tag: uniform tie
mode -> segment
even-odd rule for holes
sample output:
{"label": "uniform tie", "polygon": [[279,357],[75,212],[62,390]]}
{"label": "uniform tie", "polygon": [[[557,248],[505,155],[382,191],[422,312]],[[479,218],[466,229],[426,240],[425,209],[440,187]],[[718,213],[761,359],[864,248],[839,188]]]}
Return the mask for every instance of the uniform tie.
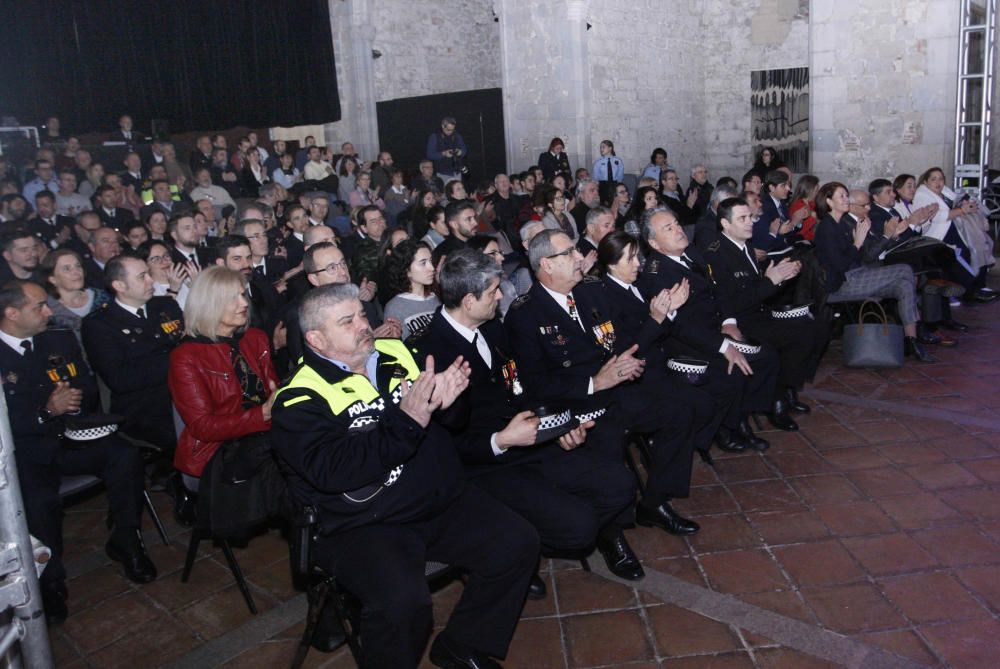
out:
{"label": "uniform tie", "polygon": [[33,345],[31,340],[26,339],[22,341],[21,340],[20,345],[24,351],[23,350],[23,355],[27,356],[33,353]]}

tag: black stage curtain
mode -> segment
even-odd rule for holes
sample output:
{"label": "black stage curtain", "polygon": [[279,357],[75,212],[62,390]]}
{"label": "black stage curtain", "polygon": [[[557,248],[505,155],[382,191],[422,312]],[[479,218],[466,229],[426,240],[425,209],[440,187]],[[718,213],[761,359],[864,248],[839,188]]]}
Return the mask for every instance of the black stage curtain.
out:
{"label": "black stage curtain", "polygon": [[113,131],[121,114],[132,114],[138,129],[149,131],[151,119],[168,119],[172,131],[211,130],[243,125],[252,127],[285,126],[337,121],[341,117],[327,0],[40,0],[0,0],[0,115],[17,117],[21,123],[38,124],[54,113],[72,133]]}

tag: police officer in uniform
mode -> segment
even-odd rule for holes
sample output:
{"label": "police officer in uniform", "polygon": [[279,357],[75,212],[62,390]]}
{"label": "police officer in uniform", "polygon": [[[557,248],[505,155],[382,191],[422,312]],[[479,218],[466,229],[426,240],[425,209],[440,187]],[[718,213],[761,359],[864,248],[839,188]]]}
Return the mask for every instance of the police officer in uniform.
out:
{"label": "police officer in uniform", "polygon": [[[638,283],[643,296],[657,295],[662,289],[670,289],[684,279],[688,280],[690,294],[685,304],[678,310],[671,336],[664,340],[664,350],[670,356],[689,356],[709,361],[707,388],[718,397],[727,397],[730,384],[741,387],[740,401],[731,403],[717,434],[716,443],[725,451],[739,451],[751,446],[762,451],[770,445],[753,433],[746,419],[751,412],[767,413],[771,410],[778,370],[778,357],[773,351],[764,346],[751,362],[732,344],[741,338],[734,314],[722,312],[723,304],[718,301],[704,261],[697,252],[689,248],[689,241],[673,212],[664,208],[646,210],[642,218],[642,238],[646,240],[651,249]],[[715,388],[723,388],[728,392],[717,392]]]}
{"label": "police officer in uniform", "polygon": [[63,475],[96,475],[105,482],[114,529],[106,545],[107,555],[124,566],[125,575],[134,582],[145,583],[156,579],[156,568],[146,553],[139,532],[143,490],[142,466],[138,452],[113,434],[72,444],[84,446],[71,448],[63,435],[67,420],[94,413],[98,406],[97,385],[72,332],[64,330],[45,331],[51,314],[45,290],[37,283],[12,279],[0,289],[0,369],[13,436],[18,474],[21,482],[29,532],[51,548],[52,555],[39,581],[47,618],[52,624],[64,621],[67,615],[62,529],[62,503],[58,489]]}
{"label": "police officer in uniform", "polygon": [[[451,432],[468,475],[479,486],[530,521],[538,531],[544,548],[554,553],[589,551],[596,542],[611,571],[623,579],[638,580],[645,572],[626,541],[622,526],[614,519],[634,503],[635,479],[625,467],[609,467],[583,443],[590,422],[560,438],[535,445],[540,427],[539,417],[525,403],[518,373],[502,324],[495,318],[501,294],[502,271],[489,257],[471,249],[460,249],[449,254],[438,275],[443,304],[424,331],[411,344],[418,360],[432,356],[435,369],[444,369],[459,356],[468,361],[471,371],[468,388],[444,422]],[[545,583],[535,577],[531,593],[537,597],[545,596]]]}
{"label": "police officer in uniform", "polygon": [[582,257],[570,238],[562,231],[544,230],[531,239],[529,258],[537,279],[531,290],[512,304],[504,321],[517,361],[526,393],[537,401],[566,404],[576,414],[599,416],[598,427],[608,426],[610,438],[587,438],[598,454],[612,464],[624,466],[625,428],[651,436],[653,443],[648,481],[636,512],[637,523],[658,526],[673,534],[694,534],[700,525],[677,514],[669,504],[671,498],[688,496],[691,476],[695,416],[681,397],[665,402],[657,386],[636,381],[643,376],[645,362],[635,356],[637,344],[615,355],[616,333],[606,292],[598,278],[583,278]]}
{"label": "police officer in uniform", "polygon": [[719,204],[721,236],[706,247],[704,255],[711,278],[715,284],[715,294],[724,312],[735,315],[741,332],[776,349],[780,357],[779,379],[769,418],[776,428],[795,431],[798,427],[788,412],[808,413],[810,408],[799,400],[797,391],[814,376],[828,339],[828,330],[824,322],[815,320],[808,315],[797,318],[775,318],[765,302],[777,293],[784,282],[794,279],[802,269],[801,262],[789,259],[770,263],[763,271],[756,263],[751,241],[753,226],[749,205],[741,198],[729,198]]}
{"label": "police officer in uniform", "polygon": [[432,360],[422,373],[406,347],[398,340],[373,338],[354,284],[334,284],[312,289],[302,300],[299,317],[307,344],[302,365],[277,393],[272,410],[271,444],[287,476],[290,494],[297,503],[312,505],[319,511],[319,538],[314,547],[318,562],[362,602],[360,634],[369,668],[410,669],[418,665],[432,624],[430,595],[424,574],[425,560],[440,561],[465,569],[469,576],[461,598],[430,651],[430,661],[441,667],[500,667],[492,658],[505,656],[538,556],[538,535],[528,522],[474,486],[465,485],[461,463],[448,432],[430,418],[437,409],[447,410],[467,385],[469,370],[460,357],[447,369],[435,373]]}

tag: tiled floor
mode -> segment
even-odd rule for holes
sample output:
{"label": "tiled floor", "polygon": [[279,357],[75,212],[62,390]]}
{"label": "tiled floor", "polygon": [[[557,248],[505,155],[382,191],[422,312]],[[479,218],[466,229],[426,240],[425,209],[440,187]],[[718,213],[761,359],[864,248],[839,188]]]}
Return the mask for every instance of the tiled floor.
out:
{"label": "tiled floor", "polygon": [[[887,371],[848,370],[839,365],[839,347],[830,350],[813,391],[805,396],[814,408],[797,433],[764,432],[773,447],[763,455],[718,456],[715,470],[697,462],[693,495],[675,506],[700,521],[703,531],[687,541],[644,527],[628,532],[649,573],[665,575],[657,582],[698,586],[684,606],[674,605],[669,587],[657,591],[647,580],[630,586],[580,568],[578,563],[543,562],[550,597],[527,604],[505,666],[535,669],[601,667],[722,669],[752,667],[766,669],[846,666],[849,657],[832,650],[838,641],[889,651],[870,666],[996,667],[1000,665],[1000,328],[998,305],[963,309],[958,317],[975,327],[955,350],[934,350],[942,362]],[[171,546],[148,542],[161,574],[157,582],[141,588],[128,583],[99,554],[104,537],[102,496],[69,509],[66,524],[69,568],[80,575],[69,582],[71,617],[50,633],[59,667],[199,666],[193,652],[209,643],[225,649],[230,667],[279,667],[289,664],[302,623],[287,619],[282,629],[251,634],[253,624],[279,618],[301,595],[291,588],[286,548],[277,531],[255,539],[236,554],[250,581],[261,614],[250,616],[218,552],[205,549],[187,585],[178,580],[188,534],[172,524],[164,496],[156,496],[172,538]],[[442,624],[463,586],[455,581],[435,594],[436,621]],[[778,614],[748,631],[727,601]],[[311,651],[307,666],[354,667],[345,650],[326,656]],[[806,623],[805,634],[789,635],[782,622]],[[786,642],[773,641],[765,630]]]}

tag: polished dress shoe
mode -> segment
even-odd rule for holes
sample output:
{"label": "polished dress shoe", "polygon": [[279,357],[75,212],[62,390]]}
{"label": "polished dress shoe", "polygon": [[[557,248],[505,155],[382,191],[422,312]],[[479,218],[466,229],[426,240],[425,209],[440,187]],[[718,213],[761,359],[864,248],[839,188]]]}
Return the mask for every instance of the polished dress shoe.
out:
{"label": "polished dress shoe", "polygon": [[184,486],[180,472],[176,472],[170,479],[170,490],[174,501],[173,512],[176,521],[181,525],[185,527],[191,527],[195,524],[197,515],[197,494],[189,490]]}
{"label": "polished dress shoe", "polygon": [[598,538],[597,547],[611,572],[620,578],[633,581],[642,579],[645,575],[643,568],[628,543],[623,533],[619,532],[613,539]]}
{"label": "polished dress shoe", "polygon": [[715,443],[719,449],[725,452],[736,453],[743,452],[752,445],[741,438],[738,434],[723,426],[720,426],[715,436]]}
{"label": "polished dress shoe", "polygon": [[801,414],[807,414],[811,412],[810,406],[800,401],[797,392],[795,388],[790,387],[786,389],[785,400],[789,411]]}
{"label": "polished dress shoe", "polygon": [[69,595],[64,580],[41,580],[39,584],[46,620],[49,625],[58,625],[64,622],[68,616],[68,608],[66,602]]}
{"label": "polished dress shoe", "polygon": [[320,615],[310,643],[311,647],[321,652],[328,653],[332,652],[341,646],[346,642],[346,636],[333,603],[328,599]]}
{"label": "polished dress shoe", "polygon": [[502,669],[502,666],[487,655],[450,638],[446,629],[436,637],[431,647],[429,658],[434,665],[446,669]]}
{"label": "polished dress shoe", "polygon": [[784,399],[775,400],[772,410],[768,415],[768,419],[772,426],[779,430],[788,431],[798,431],[798,426],[788,413],[789,407]]}
{"label": "polished dress shoe", "polygon": [[714,459],[709,449],[699,449],[701,448],[695,450],[699,456],[704,463],[709,466],[714,467],[715,463]]}
{"label": "polished dress shoe", "polygon": [[652,510],[638,504],[636,511],[636,523],[642,526],[650,527],[655,526],[663,529],[670,534],[679,535],[692,535],[699,531],[700,525],[696,522],[680,516],[668,503],[664,503]]}
{"label": "polished dress shoe", "polygon": [[937,362],[936,358],[928,353],[926,351],[916,337],[905,337],[904,348],[906,354],[914,357],[920,361],[930,363]]}
{"label": "polished dress shoe", "polygon": [[739,437],[753,449],[759,451],[766,451],[769,447],[769,442],[759,437],[754,433],[746,419],[743,419],[738,426],[738,431]]}
{"label": "polished dress shoe", "polygon": [[537,572],[531,578],[528,590],[527,598],[531,600],[542,600],[546,598],[547,594],[547,588],[544,581]]}
{"label": "polished dress shoe", "polygon": [[141,584],[148,583],[156,579],[157,571],[155,566],[148,556],[137,529],[121,529],[114,532],[106,545],[106,553],[112,560],[122,563],[126,577],[133,582]]}
{"label": "polished dress shoe", "polygon": [[953,320],[946,320],[941,322],[941,326],[946,329],[954,331],[963,333],[969,331],[969,326],[960,322]]}

